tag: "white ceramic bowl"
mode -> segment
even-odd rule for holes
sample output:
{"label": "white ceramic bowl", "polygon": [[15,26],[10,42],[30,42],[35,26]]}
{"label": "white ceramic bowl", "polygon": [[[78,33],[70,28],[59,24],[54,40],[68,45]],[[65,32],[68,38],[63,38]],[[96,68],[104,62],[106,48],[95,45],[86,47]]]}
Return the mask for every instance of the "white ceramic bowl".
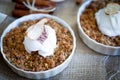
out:
{"label": "white ceramic bowl", "polygon": [[83,4],[81,6],[78,11],[77,17],[78,29],[79,35],[82,39],[85,44],[90,48],[97,52],[107,55],[120,55],[120,47],[118,47],[108,46],[97,42],[89,37],[83,30],[80,23],[80,17],[82,13],[85,9],[92,1],[93,0],[89,0],[87,1]]}
{"label": "white ceramic bowl", "polygon": [[[62,71],[67,67],[71,60],[73,56],[76,46],[76,39],[73,31],[69,25],[64,21],[57,17],[49,15],[43,14],[30,14],[32,15],[28,15],[20,18],[11,23],[4,31],[1,37],[1,52],[3,56],[4,59],[7,63],[12,69],[13,71],[24,77],[32,79],[43,79],[55,76],[56,75]],[[42,18],[45,17],[53,19],[64,26],[65,27],[70,31],[73,38],[73,49],[69,57],[60,65],[54,68],[44,71],[34,72],[30,71],[26,71],[18,68],[10,63],[6,57],[3,51],[3,44],[2,44],[4,36],[5,36],[7,32],[8,32],[13,28],[14,28],[21,23],[21,22],[30,20],[31,19],[33,20]]]}

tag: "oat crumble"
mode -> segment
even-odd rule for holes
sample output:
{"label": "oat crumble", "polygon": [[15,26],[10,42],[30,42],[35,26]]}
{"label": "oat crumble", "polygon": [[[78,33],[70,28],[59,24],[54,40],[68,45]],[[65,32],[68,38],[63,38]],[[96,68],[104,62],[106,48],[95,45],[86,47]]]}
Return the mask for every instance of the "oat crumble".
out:
{"label": "oat crumble", "polygon": [[38,22],[40,19],[38,20],[30,20],[26,22],[22,22],[21,25],[13,29],[9,32],[6,35],[3,40],[3,50],[7,58],[10,62],[11,63],[17,67],[26,71],[32,71],[34,72],[39,71],[43,71],[48,70],[57,66],[64,62],[69,56],[71,54],[73,47],[73,39],[71,34],[69,30],[61,25],[62,24],[57,23],[55,20],[51,19],[49,19],[49,20],[46,24],[51,26],[56,32],[57,40],[57,46],[55,50],[54,55],[50,56],[49,56],[46,58],[43,57],[39,55],[37,51],[35,52],[30,53],[32,54],[27,53],[27,52],[24,47],[23,42],[25,34],[25,32],[29,26],[34,24]]}

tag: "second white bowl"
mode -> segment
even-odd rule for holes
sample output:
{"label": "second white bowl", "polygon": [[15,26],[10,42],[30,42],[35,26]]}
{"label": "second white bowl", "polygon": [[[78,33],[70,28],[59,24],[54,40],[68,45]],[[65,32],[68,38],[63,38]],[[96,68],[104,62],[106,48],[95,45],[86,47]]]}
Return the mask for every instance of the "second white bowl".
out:
{"label": "second white bowl", "polygon": [[79,35],[82,39],[85,44],[90,48],[97,52],[107,55],[120,55],[120,47],[118,47],[108,46],[97,42],[89,37],[83,30],[81,26],[80,19],[81,15],[87,6],[91,4],[90,3],[94,0],[89,0],[87,1],[83,4],[81,6],[78,11],[77,17],[78,29]]}

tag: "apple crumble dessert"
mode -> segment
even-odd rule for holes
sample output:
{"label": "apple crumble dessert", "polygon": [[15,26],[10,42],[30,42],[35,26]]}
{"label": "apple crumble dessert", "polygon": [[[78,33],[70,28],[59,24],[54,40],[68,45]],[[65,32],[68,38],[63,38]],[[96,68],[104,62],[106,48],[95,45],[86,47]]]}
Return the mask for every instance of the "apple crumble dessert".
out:
{"label": "apple crumble dessert", "polygon": [[[26,71],[43,71],[51,69],[61,64],[68,58],[72,51],[73,47],[73,38],[70,32],[67,28],[63,27],[63,25],[59,23],[52,19],[48,19],[47,17],[47,22],[44,24],[48,25],[44,27],[47,27],[46,30],[51,28],[55,31],[56,41],[54,49],[54,54],[49,54],[51,55],[47,56],[43,54],[41,54],[43,50],[48,50],[43,47],[43,49],[40,48],[39,51],[33,50],[31,51],[30,47],[33,49],[33,48],[38,49],[36,48],[38,44],[34,44],[34,46],[32,48],[31,46],[32,43],[27,44],[27,46],[25,49],[25,43],[27,40],[25,42],[25,37],[27,34],[25,33],[29,33],[29,34],[29,38],[31,35],[35,38],[39,33],[38,28],[40,27],[33,27],[33,25],[42,25],[43,23],[44,22],[37,23],[40,21],[42,21],[42,19],[35,20],[31,20],[23,22],[19,25],[6,34],[6,35],[3,40],[3,51],[5,54],[7,58],[10,62],[11,63],[17,67]],[[42,42],[47,38],[44,33],[40,33],[40,34],[44,34],[43,36],[39,37],[38,41],[40,41],[42,45],[43,43]],[[52,45],[53,44],[46,43],[44,46],[45,46],[50,49],[51,49]],[[50,40],[54,39],[53,38],[53,36],[50,36]],[[35,34],[33,33],[35,30],[36,32]],[[32,25],[31,29],[29,29],[30,27]],[[52,41],[49,42],[52,43]],[[30,33],[28,32],[32,32]],[[53,51],[49,51],[51,52]],[[34,28],[36,29],[33,29]],[[44,29],[43,30],[44,32]],[[38,31],[38,34],[37,32]],[[48,44],[48,47],[47,46]],[[30,51],[30,54],[29,52]]]}
{"label": "apple crumble dessert", "polygon": [[[114,46],[120,46],[120,30],[119,32],[120,26],[120,24],[119,23],[115,22],[114,21],[114,17],[116,18],[120,16],[120,14],[119,16],[120,12],[120,2],[117,0],[112,0],[112,2],[109,0],[105,0],[103,1],[92,1],[86,8],[83,12],[81,16],[80,15],[80,19],[81,27],[82,27],[84,32],[92,39],[96,41],[105,45]],[[113,23],[115,23],[117,23],[117,26],[116,25],[116,24],[115,24],[114,29],[114,31],[113,32],[114,32],[116,28],[117,31],[116,33],[112,33],[112,32],[106,31],[109,30],[110,30],[110,28]],[[102,8],[103,9],[105,9],[106,7],[106,14],[105,12],[103,16]],[[111,24],[107,24],[109,23],[109,15],[111,19],[110,22],[111,20]],[[118,32],[118,33],[119,35],[113,35],[117,33]],[[101,31],[101,29],[104,29],[104,31]],[[119,14],[117,14],[115,13],[119,13]],[[118,15],[117,17],[115,16]],[[120,21],[119,19],[118,22]],[[100,11],[101,9],[101,13]],[[114,14],[116,15],[113,15]],[[109,25],[111,26],[108,26]],[[107,34],[104,34],[105,33]]]}

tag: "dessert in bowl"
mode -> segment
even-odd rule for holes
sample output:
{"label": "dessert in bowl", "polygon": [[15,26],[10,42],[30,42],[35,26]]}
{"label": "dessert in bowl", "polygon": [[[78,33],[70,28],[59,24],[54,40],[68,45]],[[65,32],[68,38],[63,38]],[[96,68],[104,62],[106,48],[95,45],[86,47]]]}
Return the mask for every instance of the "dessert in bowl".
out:
{"label": "dessert in bowl", "polygon": [[4,59],[13,70],[14,71],[20,75],[27,78],[36,79],[43,79],[55,76],[66,68],[70,62],[74,53],[76,45],[76,39],[74,33],[68,24],[64,21],[57,17],[45,14],[32,14],[20,18],[16,20],[7,27],[4,31],[1,37],[1,52],[3,56]]}
{"label": "dessert in bowl", "polygon": [[116,0],[115,0],[111,2],[109,0],[101,1],[97,0],[93,1],[94,0],[90,0],[88,1],[87,1],[83,4],[82,5],[79,9],[77,17],[78,28],[79,34],[85,44],[92,49],[97,52],[107,55],[120,55],[120,21],[119,23],[120,19],[120,2]]}

